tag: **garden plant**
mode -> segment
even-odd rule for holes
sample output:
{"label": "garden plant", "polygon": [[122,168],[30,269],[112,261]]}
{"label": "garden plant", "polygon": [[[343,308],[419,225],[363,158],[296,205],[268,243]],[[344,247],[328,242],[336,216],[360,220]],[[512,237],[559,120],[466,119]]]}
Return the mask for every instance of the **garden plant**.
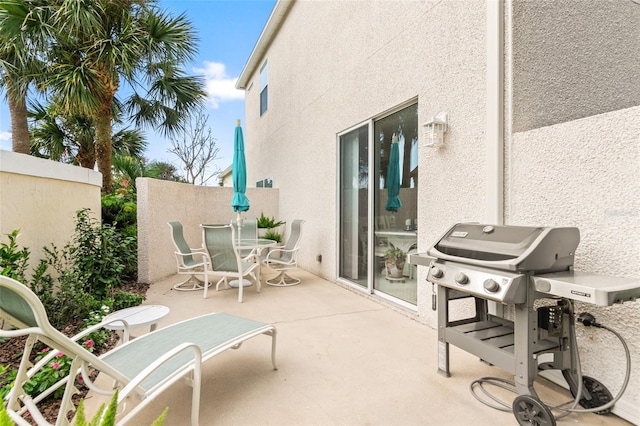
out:
{"label": "garden plant", "polygon": [[[18,244],[20,232],[15,230],[6,235],[7,242],[0,241],[0,273],[20,281],[31,288],[43,303],[52,325],[70,336],[99,322],[112,311],[138,305],[144,301],[144,295],[139,292],[127,291],[128,286],[135,290],[137,263],[137,229],[135,221],[135,204],[114,200],[106,206],[112,211],[110,224],[107,219],[102,223],[93,217],[89,209],[77,210],[75,229],[70,241],[61,248],[51,245],[43,248],[44,256],[28,275],[30,250]],[[36,396],[68,374],[71,361],[65,354],[39,344],[35,349],[34,363],[46,357],[50,358],[45,365],[28,383],[24,390],[31,396]],[[16,372],[23,344],[17,337],[0,342],[0,400],[10,391]],[[114,345],[117,337],[112,331],[100,329],[90,334],[81,344],[89,350],[98,354]],[[54,400],[60,397],[62,389],[49,396],[47,400]]]}

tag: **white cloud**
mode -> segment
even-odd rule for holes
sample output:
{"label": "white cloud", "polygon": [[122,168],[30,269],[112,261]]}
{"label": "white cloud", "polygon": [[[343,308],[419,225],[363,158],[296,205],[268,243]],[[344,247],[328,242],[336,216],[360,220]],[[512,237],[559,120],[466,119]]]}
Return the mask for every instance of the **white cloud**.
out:
{"label": "white cloud", "polygon": [[233,78],[228,76],[225,69],[227,67],[223,63],[204,61],[204,68],[193,68],[194,73],[205,76],[206,90],[209,102],[214,109],[219,107],[221,102],[244,99],[244,91],[235,88],[237,77]]}
{"label": "white cloud", "polygon": [[10,132],[6,132],[0,131],[0,141],[10,141],[12,138],[12,133]]}

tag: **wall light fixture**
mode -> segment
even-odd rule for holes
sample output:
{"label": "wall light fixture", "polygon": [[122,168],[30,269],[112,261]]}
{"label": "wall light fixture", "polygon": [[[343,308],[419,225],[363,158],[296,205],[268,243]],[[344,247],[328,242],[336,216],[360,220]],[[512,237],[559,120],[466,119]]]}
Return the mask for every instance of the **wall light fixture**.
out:
{"label": "wall light fixture", "polygon": [[428,147],[438,148],[444,145],[444,134],[448,129],[448,113],[444,112],[441,112],[428,121],[423,126],[424,130],[423,135],[423,146]]}

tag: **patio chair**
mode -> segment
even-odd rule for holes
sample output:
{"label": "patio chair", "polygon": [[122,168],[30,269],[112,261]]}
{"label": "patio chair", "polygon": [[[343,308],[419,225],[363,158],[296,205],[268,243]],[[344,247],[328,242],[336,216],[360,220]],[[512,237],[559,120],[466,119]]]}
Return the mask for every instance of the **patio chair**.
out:
{"label": "patio chair", "polygon": [[256,255],[251,255],[247,258],[242,259],[236,247],[235,231],[232,225],[203,225],[203,245],[208,260],[205,264],[204,274],[205,284],[203,297],[207,299],[207,293],[210,275],[222,277],[216,283],[217,292],[223,283],[228,287],[238,287],[238,302],[243,303],[243,288],[251,283],[243,278],[252,277],[256,284],[256,291],[260,292],[261,288],[260,277],[260,262]]}
{"label": "patio chair", "polygon": [[204,266],[206,259],[204,249],[200,248],[190,248],[183,235],[183,226],[181,222],[174,221],[168,223],[171,230],[172,241],[176,250],[174,251],[177,267],[177,274],[190,275],[189,279],[173,286],[173,290],[184,291],[193,291],[203,289],[203,281],[199,279],[196,275],[202,275],[204,271]]}
{"label": "patio chair", "polygon": [[[238,228],[238,220],[232,220],[231,224],[234,228],[236,238],[248,240],[254,240],[258,238],[257,223],[257,219],[242,219],[242,226]],[[239,249],[239,253],[242,259],[247,259],[254,254],[255,250],[251,249]]]}
{"label": "patio chair", "polygon": [[303,220],[297,219],[291,223],[291,232],[284,247],[280,248],[270,248],[268,254],[262,258],[262,264],[280,272],[277,276],[266,281],[267,284],[274,286],[291,286],[299,284],[301,280],[297,278],[289,276],[286,271],[297,268],[297,257],[301,236]]}
{"label": "patio chair", "polygon": [[[26,413],[39,425],[49,425],[37,408],[37,404],[57,389],[64,386],[64,393],[55,425],[68,425],[67,414],[76,410],[71,398],[75,392],[75,376],[80,374],[84,383],[94,392],[109,395],[114,394],[114,388],[104,389],[93,382],[89,375],[89,367],[111,377],[120,388],[118,395],[119,414],[118,425],[128,422],[143,408],[165,390],[183,377],[192,388],[191,425],[198,425],[201,382],[201,363],[228,349],[237,349],[245,341],[262,333],[272,337],[271,355],[273,368],[277,369],[275,362],[276,328],[272,325],[221,313],[208,314],[177,323],[133,339],[98,357],[76,342],[86,339],[86,335],[109,323],[105,322],[93,326],[70,338],[58,331],[50,324],[43,305],[35,294],[25,285],[8,277],[0,276],[0,317],[9,323],[14,329],[0,329],[0,337],[6,338],[28,336],[14,385],[6,398],[7,411],[12,420],[19,425],[30,425],[23,417]],[[65,377],[36,397],[28,396],[24,390],[25,383],[44,366],[49,364],[59,351],[72,359],[71,370],[72,374]],[[29,361],[33,347],[38,340],[52,348],[49,355],[32,367]],[[130,397],[139,398],[141,402],[126,413],[124,404]]]}

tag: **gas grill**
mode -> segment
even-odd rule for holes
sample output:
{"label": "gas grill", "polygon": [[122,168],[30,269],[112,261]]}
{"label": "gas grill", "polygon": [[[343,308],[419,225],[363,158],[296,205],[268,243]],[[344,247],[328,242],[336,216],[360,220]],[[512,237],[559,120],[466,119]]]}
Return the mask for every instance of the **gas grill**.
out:
{"label": "gas grill", "polygon": [[[579,230],[574,227],[538,227],[487,225],[475,223],[459,223],[450,228],[427,252],[410,256],[410,263],[429,267],[427,280],[437,286],[437,297],[434,289],[433,308],[438,310],[438,372],[450,377],[449,348],[450,343],[484,360],[514,374],[516,391],[525,399],[514,402],[525,406],[525,420],[541,411],[545,421],[555,422],[553,415],[538,399],[532,383],[541,369],[560,369],[575,396],[579,389],[576,368],[573,300],[604,306],[640,298],[640,281],[628,279],[573,272],[574,255],[580,240]],[[604,386],[594,379],[584,377],[582,406],[600,406],[612,399],[606,388],[604,394],[594,391]],[[476,312],[471,318],[452,319],[450,304],[471,299]],[[534,302],[539,299],[555,299],[556,304],[534,308]],[[549,362],[539,362],[544,353]],[[512,308],[505,316],[505,307]]]}

